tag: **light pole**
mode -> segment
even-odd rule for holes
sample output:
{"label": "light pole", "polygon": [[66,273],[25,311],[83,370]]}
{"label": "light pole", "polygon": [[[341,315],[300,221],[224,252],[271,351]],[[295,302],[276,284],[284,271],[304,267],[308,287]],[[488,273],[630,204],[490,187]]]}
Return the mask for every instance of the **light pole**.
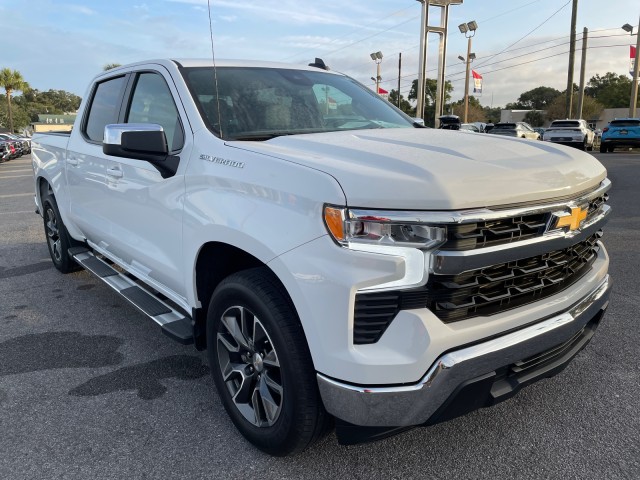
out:
{"label": "light pole", "polygon": [[469,87],[470,65],[475,58],[475,54],[471,52],[472,39],[475,35],[477,28],[477,23],[473,21],[459,25],[459,30],[468,40],[468,46],[466,60],[462,59],[466,63],[465,84],[464,107],[464,123],[467,123],[468,117]]}
{"label": "light pole", "polygon": [[376,85],[376,94],[379,94],[379,84],[381,80],[380,70],[380,66],[383,56],[382,52],[380,51],[376,51],[378,52],[371,53],[370,56],[372,60],[376,63],[376,79],[375,77]]}
{"label": "light pole", "polygon": [[[638,94],[639,60],[640,62],[640,31],[637,32],[636,33],[637,38],[634,65],[632,86],[630,102],[629,116],[632,118],[636,118],[636,109]],[[622,25],[622,29],[628,32],[633,36],[633,27],[628,24]],[[640,24],[640,20],[639,18],[639,23]],[[639,29],[640,30],[640,25],[639,25]]]}

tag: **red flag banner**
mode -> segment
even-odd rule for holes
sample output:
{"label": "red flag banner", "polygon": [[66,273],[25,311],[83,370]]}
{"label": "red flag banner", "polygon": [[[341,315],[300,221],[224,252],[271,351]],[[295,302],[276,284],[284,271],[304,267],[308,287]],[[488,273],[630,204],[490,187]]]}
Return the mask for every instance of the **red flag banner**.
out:
{"label": "red flag banner", "polygon": [[630,69],[629,71],[631,76],[633,77],[634,70],[634,66],[636,54],[636,47],[632,45],[630,45]]}
{"label": "red flag banner", "polygon": [[473,70],[472,69],[472,73],[474,82],[474,93],[482,93],[482,83],[483,77],[477,72]]}

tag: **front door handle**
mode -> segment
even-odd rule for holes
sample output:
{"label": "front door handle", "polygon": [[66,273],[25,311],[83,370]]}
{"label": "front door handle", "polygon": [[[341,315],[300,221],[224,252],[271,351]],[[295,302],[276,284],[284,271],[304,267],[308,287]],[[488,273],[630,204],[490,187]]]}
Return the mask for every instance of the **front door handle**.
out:
{"label": "front door handle", "polygon": [[107,175],[108,175],[115,178],[122,178],[123,176],[123,171],[118,168],[108,168],[106,171]]}
{"label": "front door handle", "polygon": [[77,158],[73,158],[69,157],[67,159],[67,164],[71,166],[78,166],[79,162]]}

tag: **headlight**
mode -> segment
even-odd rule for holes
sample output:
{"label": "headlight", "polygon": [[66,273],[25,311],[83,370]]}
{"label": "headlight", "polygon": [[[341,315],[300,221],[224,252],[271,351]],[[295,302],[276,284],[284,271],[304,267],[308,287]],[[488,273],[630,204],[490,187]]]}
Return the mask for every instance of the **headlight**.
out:
{"label": "headlight", "polygon": [[358,210],[354,211],[346,208],[330,206],[324,206],[324,219],[327,229],[336,242],[343,246],[348,247],[352,244],[397,247],[407,247],[425,250],[432,249],[442,244],[446,239],[446,228],[427,225],[418,221],[406,220],[411,216],[410,212],[398,212],[403,220],[396,220],[387,212]]}

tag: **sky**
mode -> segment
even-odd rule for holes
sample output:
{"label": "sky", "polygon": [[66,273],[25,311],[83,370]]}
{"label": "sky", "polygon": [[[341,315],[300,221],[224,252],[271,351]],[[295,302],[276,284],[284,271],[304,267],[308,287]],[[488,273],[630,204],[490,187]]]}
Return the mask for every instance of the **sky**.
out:
{"label": "sky", "polygon": [[[0,67],[19,71],[32,88],[64,90],[83,96],[90,81],[108,63],[127,63],[156,58],[212,58],[210,24],[216,58],[265,60],[305,65],[320,56],[331,69],[348,74],[373,89],[376,65],[368,55],[380,50],[384,56],[381,64],[382,88],[390,90],[398,87],[398,56],[402,52],[401,93],[406,97],[418,71],[421,4],[415,0],[325,0],[321,2],[305,0],[210,0],[211,24],[206,0],[21,0],[0,0],[0,17],[3,21]],[[453,101],[464,96],[464,65],[457,57],[466,55],[467,41],[456,25],[474,20],[479,24],[471,47],[477,58],[471,67],[484,76],[484,87],[480,102],[486,106],[500,106],[516,101],[521,93],[540,86],[566,90],[572,0],[464,0],[462,4],[450,7],[445,77],[453,83]],[[622,24],[638,25],[640,2],[636,0],[579,0],[576,30],[578,34],[574,82],[579,83],[582,29],[589,28],[586,79],[609,72],[629,75],[629,46],[637,39],[621,29]],[[433,33],[429,38],[427,66],[429,77],[436,77],[438,36]],[[440,9],[431,7],[429,25],[438,26]]]}

